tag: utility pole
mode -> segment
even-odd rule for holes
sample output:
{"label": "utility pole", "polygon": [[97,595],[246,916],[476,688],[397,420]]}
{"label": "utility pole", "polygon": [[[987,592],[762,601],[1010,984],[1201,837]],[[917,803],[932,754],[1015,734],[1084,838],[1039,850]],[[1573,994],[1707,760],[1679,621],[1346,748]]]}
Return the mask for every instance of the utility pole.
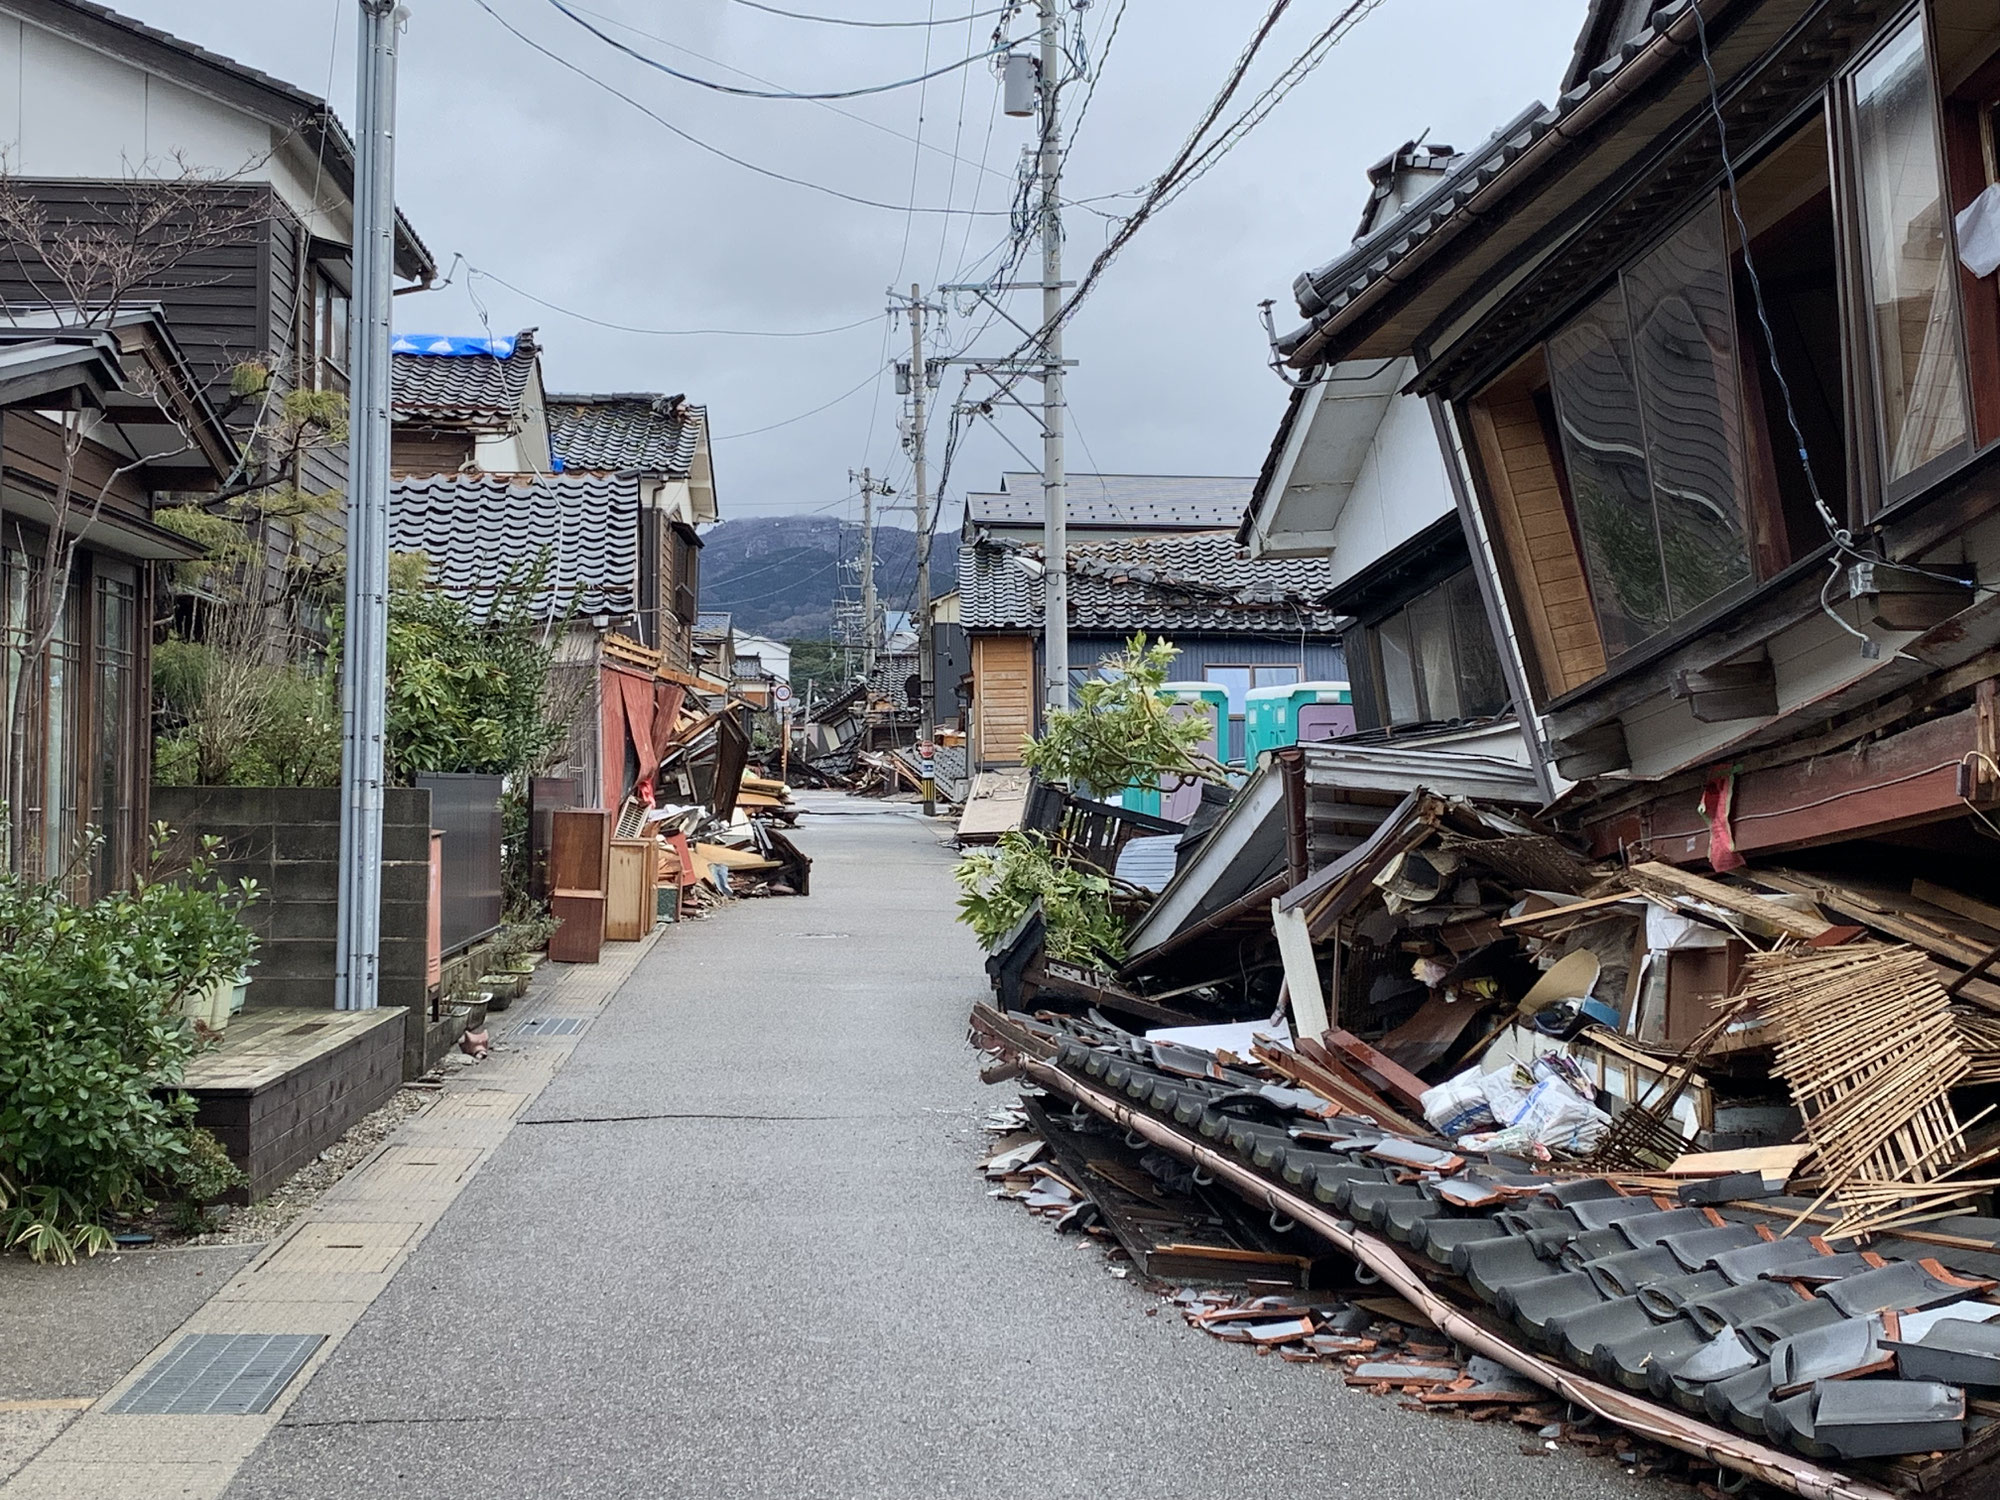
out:
{"label": "utility pole", "polygon": [[934,718],[935,657],[931,607],[929,503],[926,446],[927,403],[929,369],[923,346],[924,317],[927,307],[918,284],[912,284],[907,309],[912,339],[908,379],[912,402],[909,448],[913,462],[917,568],[916,623],[918,633],[920,698],[917,736],[920,761],[923,809],[926,816],[935,815]]}
{"label": "utility pole", "polygon": [[873,674],[879,641],[875,580],[874,499],[877,493],[887,495],[890,489],[885,481],[875,481],[869,468],[849,472],[850,480],[859,483],[863,512],[863,531],[861,563],[863,655],[863,675]]}
{"label": "utility pole", "polygon": [[1066,533],[1065,406],[1060,314],[1062,305],[1062,230],[1059,186],[1061,162],[1058,99],[1063,56],[1057,0],[1037,0],[1040,25],[1040,159],[1043,321],[1042,325],[1045,536],[1044,610],[1045,704],[1050,709],[1069,707],[1069,672]]}
{"label": "utility pole", "polygon": [[350,313],[353,378],[350,426],[342,696],[343,726],[336,1004],[346,1010],[376,1009],[379,997],[381,873],[385,746],[391,312],[395,256],[394,131],[398,33],[408,14],[396,0],[360,0],[353,242],[354,287]]}

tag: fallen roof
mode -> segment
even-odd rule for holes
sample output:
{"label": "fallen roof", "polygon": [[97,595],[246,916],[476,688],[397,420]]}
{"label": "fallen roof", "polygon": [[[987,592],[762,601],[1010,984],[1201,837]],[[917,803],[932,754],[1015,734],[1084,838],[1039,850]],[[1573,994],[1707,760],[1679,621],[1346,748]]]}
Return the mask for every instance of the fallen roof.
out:
{"label": "fallen roof", "polygon": [[398,479],[391,485],[391,549],[424,554],[431,561],[430,582],[481,610],[505,582],[547,555],[550,571],[533,607],[539,616],[598,615],[630,616],[636,612],[642,499],[638,477],[587,473],[519,476],[472,474]]}
{"label": "fallen roof", "polygon": [[533,328],[514,336],[489,339],[417,334],[399,334],[392,343],[393,421],[421,426],[516,431],[527,421],[526,397],[539,352]]}
{"label": "fallen roof", "polygon": [[689,404],[684,396],[647,393],[549,395],[545,404],[555,456],[568,469],[610,470],[631,469],[683,479],[690,476],[706,432],[706,409]]}
{"label": "fallen roof", "polygon": [[[1193,633],[1333,633],[1340,618],[1323,603],[1331,581],[1331,563],[1325,558],[1248,558],[1227,531],[1210,531],[1084,543],[1069,548],[1069,600],[1072,630],[1123,634],[1135,631]],[[1042,619],[1044,588],[1040,567],[1042,548],[981,535],[961,547],[959,574],[961,625],[967,629],[1037,629]]]}
{"label": "fallen roof", "polygon": [[[1391,825],[1427,797],[1528,807],[1542,800],[1532,769],[1494,757],[1405,745],[1355,745],[1330,740],[1298,746],[1305,802],[1300,811],[1308,870],[1324,874],[1369,844],[1373,831]],[[1208,834],[1194,846],[1172,882],[1128,934],[1129,973],[1153,955],[1267,887],[1288,885],[1288,812],[1282,756],[1265,758]]]}
{"label": "fallen roof", "polygon": [[[1067,524],[1070,528],[1189,530],[1214,528],[1232,525],[1242,514],[1252,480],[1247,477],[1070,473],[1066,482]],[[1040,526],[1045,518],[1041,475],[1010,472],[1003,475],[1000,491],[966,494],[968,525]]]}

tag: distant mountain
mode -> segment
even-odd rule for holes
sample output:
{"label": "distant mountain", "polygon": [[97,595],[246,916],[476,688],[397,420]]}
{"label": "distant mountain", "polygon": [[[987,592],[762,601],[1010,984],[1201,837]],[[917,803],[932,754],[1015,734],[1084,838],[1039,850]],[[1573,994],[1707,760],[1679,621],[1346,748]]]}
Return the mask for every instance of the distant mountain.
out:
{"label": "distant mountain", "polygon": [[[843,584],[852,585],[858,598],[858,572],[851,565],[861,556],[862,530],[858,523],[810,515],[750,517],[723,521],[703,535],[700,609],[730,613],[734,627],[780,639],[827,639],[831,628],[833,603]],[[910,530],[879,525],[876,531],[876,586],[881,609],[889,615],[912,607],[916,570],[916,534]],[[932,541],[931,564],[933,594],[942,594],[955,587],[958,543],[956,532],[939,532]]]}

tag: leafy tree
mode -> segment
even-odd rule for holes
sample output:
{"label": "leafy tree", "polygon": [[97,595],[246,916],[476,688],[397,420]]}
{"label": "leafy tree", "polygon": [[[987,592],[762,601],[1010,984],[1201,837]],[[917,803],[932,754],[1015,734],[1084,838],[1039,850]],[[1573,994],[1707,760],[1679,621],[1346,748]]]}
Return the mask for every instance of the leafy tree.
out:
{"label": "leafy tree", "polygon": [[1021,760],[1047,782],[1064,782],[1085,795],[1106,796],[1134,786],[1156,786],[1164,775],[1225,778],[1227,769],[1198,751],[1210,728],[1200,715],[1175,715],[1160,693],[1178,653],[1167,639],[1150,641],[1142,631],[1128,642],[1125,651],[1102,662],[1100,674],[1077,687],[1071,708],[1047,710],[1043,732],[1024,746]]}

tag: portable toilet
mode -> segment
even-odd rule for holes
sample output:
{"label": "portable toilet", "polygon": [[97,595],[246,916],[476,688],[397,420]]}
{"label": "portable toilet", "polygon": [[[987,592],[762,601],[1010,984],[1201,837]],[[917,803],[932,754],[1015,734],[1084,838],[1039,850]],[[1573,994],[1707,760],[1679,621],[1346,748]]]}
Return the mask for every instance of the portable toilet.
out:
{"label": "portable toilet", "polygon": [[1292,745],[1328,740],[1353,733],[1356,721],[1348,682],[1320,681],[1253,689],[1246,696],[1245,731],[1246,761],[1253,764],[1261,752]]}
{"label": "portable toilet", "polygon": [[[1167,682],[1158,689],[1159,696],[1171,704],[1170,712],[1175,718],[1195,713],[1206,715],[1209,733],[1196,747],[1197,752],[1213,759],[1221,759],[1222,729],[1229,717],[1228,692],[1223,686],[1202,681]],[[1200,804],[1202,782],[1190,779],[1184,783],[1152,791],[1153,806],[1143,809],[1176,822],[1187,822]],[[1168,777],[1168,781],[1179,782],[1179,778]]]}

